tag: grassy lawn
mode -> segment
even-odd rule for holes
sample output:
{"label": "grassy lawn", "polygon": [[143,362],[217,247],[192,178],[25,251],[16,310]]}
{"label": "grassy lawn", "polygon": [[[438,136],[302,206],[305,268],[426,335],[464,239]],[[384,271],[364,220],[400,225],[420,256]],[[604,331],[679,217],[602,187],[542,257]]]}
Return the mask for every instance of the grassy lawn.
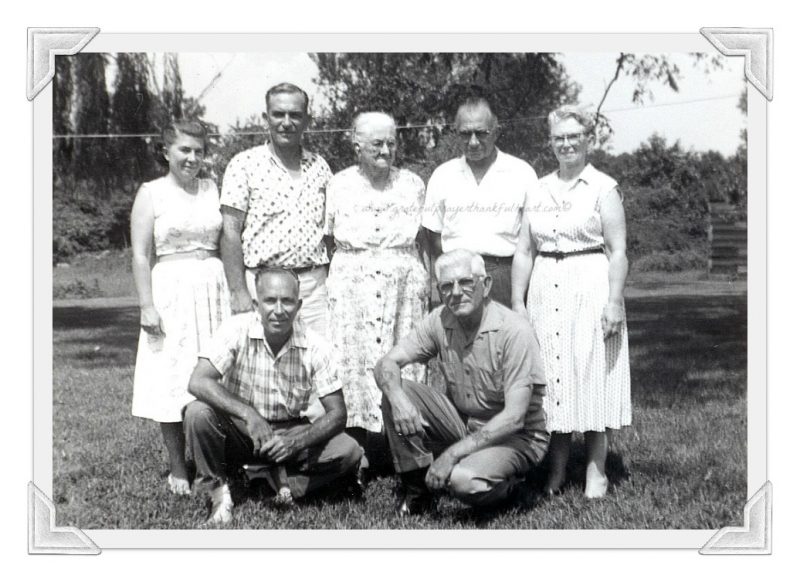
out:
{"label": "grassy lawn", "polygon": [[[510,529],[572,528],[715,529],[740,522],[746,493],[746,297],[740,293],[710,293],[703,283],[693,296],[685,287],[673,294],[660,294],[644,285],[639,289],[633,286],[628,302],[634,409],[634,425],[614,434],[609,462],[610,492],[606,499],[589,502],[582,497],[581,443],[576,440],[566,493],[552,500],[537,495],[544,476],[540,470],[530,476],[527,497],[521,505],[479,514],[449,499],[440,500],[440,515],[398,519],[392,511],[394,477],[387,474],[375,477],[361,503],[334,497],[311,498],[286,511],[274,508],[264,490],[240,487],[234,491],[237,508],[232,528],[418,528],[487,528]],[[175,498],[166,492],[166,458],[157,424],[129,416],[139,311],[130,300],[58,302],[54,309],[54,442],[53,446],[54,494],[59,523],[88,529],[195,528],[205,520],[207,509],[202,498]]]}

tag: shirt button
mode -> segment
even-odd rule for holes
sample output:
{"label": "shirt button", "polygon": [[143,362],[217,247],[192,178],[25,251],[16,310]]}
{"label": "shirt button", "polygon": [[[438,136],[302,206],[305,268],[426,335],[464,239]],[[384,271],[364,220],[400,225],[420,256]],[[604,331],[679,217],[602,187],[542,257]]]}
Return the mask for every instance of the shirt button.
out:
{"label": "shirt button", "polygon": [[382,338],[377,338],[376,341],[379,345],[380,344],[382,340],[380,339]]}
{"label": "shirt button", "polygon": [[556,381],[558,383],[560,383],[560,379],[557,378]]}
{"label": "shirt button", "polygon": [[379,292],[377,293],[376,294],[376,298],[381,298],[381,293]]}
{"label": "shirt button", "polygon": [[470,371],[469,370],[465,370],[465,374],[468,375],[470,374]]}
{"label": "shirt button", "polygon": [[558,336],[561,334],[558,332],[557,331],[555,335]]}

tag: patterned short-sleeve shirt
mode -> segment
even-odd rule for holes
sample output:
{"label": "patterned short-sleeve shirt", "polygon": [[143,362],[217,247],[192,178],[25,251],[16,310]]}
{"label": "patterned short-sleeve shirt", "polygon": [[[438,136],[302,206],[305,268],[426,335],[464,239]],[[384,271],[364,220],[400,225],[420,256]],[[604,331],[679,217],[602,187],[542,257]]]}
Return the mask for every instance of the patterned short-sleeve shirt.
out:
{"label": "patterned short-sleeve shirt", "polygon": [[447,387],[447,393],[458,410],[467,417],[470,430],[486,422],[504,409],[505,396],[510,390],[522,387],[531,389],[531,397],[524,430],[527,435],[541,435],[546,431],[543,404],[546,380],[538,343],[532,328],[526,319],[495,301],[491,301],[486,305],[483,319],[475,334],[466,334],[451,311],[444,306],[440,306],[419,322],[411,334],[398,343],[414,362],[425,362],[438,354]]}
{"label": "patterned short-sleeve shirt", "polygon": [[282,421],[299,418],[301,412],[306,409],[313,395],[321,397],[334,393],[342,388],[333,360],[330,346],[326,340],[305,327],[300,321],[296,319],[291,336],[277,354],[273,354],[265,338],[262,322],[257,311],[232,316],[220,325],[208,349],[201,352],[199,356],[208,360],[223,376],[222,383],[232,393],[242,398],[268,421]]}
{"label": "patterned short-sleeve shirt", "polygon": [[244,265],[249,268],[264,266],[299,268],[327,264],[328,258],[322,239],[324,226],[325,190],[332,173],[328,165],[321,156],[302,150],[301,177],[296,180],[272,152],[267,143],[237,154],[227,166],[224,176],[220,204],[240,210],[246,214],[242,234],[242,245]]}

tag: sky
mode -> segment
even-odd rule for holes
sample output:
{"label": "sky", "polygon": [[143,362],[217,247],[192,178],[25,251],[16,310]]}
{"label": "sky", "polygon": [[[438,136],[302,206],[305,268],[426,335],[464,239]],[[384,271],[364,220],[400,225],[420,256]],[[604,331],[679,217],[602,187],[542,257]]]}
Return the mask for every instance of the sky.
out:
{"label": "sky", "polygon": [[[678,93],[655,82],[650,83],[654,99],[646,98],[642,105],[632,104],[633,82],[627,78],[620,78],[612,87],[603,107],[614,131],[607,148],[613,153],[631,152],[655,133],[664,136],[669,144],[679,141],[685,148],[697,151],[715,150],[725,155],[733,155],[740,142],[740,131],[745,127],[746,119],[736,106],[744,86],[742,58],[726,58],[722,69],[706,72],[704,67],[695,66],[691,57],[684,53],[674,53],[669,57],[681,70]],[[313,79],[316,74],[316,66],[306,53],[180,53],[179,60],[185,95],[196,97],[205,91],[201,101],[206,107],[206,120],[217,125],[224,131],[237,121],[260,115],[264,107],[263,95],[268,87],[282,81],[292,82],[306,89],[312,96],[312,109],[315,98]],[[569,78],[581,86],[580,101],[585,104],[597,104],[614,73],[617,53],[586,53],[572,52],[561,56]]]}

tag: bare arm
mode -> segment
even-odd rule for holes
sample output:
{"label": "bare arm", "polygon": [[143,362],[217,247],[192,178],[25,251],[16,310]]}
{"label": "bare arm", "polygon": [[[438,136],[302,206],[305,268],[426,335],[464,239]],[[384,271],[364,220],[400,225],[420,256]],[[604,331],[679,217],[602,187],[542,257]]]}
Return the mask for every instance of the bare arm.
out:
{"label": "bare arm", "polygon": [[223,218],[223,230],[220,242],[221,257],[231,295],[231,306],[234,314],[252,310],[252,300],[246,286],[241,234],[244,228],[245,212],[222,204],[221,211]]}
{"label": "bare arm", "polygon": [[621,197],[616,189],[601,201],[600,213],[605,245],[609,255],[609,293],[608,302],[603,314],[603,328],[605,336],[618,332],[624,319],[623,300],[623,293],[628,271],[628,261],[626,253],[626,228],[625,215]]}
{"label": "bare arm", "polygon": [[254,444],[254,454],[258,452],[262,447],[272,436],[272,431],[267,422],[256,410],[243,399],[227,390],[221,383],[222,376],[210,361],[204,358],[200,358],[189,380],[189,392],[199,400],[231,416],[242,419],[245,423],[248,433]]}
{"label": "bare arm", "polygon": [[402,390],[401,368],[413,362],[401,345],[396,345],[382,358],[376,364],[374,368],[374,376],[378,387],[389,402],[394,420],[394,429],[398,434],[407,435],[422,432],[422,418],[419,412]]}
{"label": "bare arm", "polygon": [[430,230],[423,227],[428,244],[430,265],[431,297],[431,309],[441,304],[441,299],[438,292],[437,283],[434,266],[435,262],[442,253],[441,233]]}
{"label": "bare arm", "polygon": [[534,261],[536,254],[536,250],[531,237],[528,217],[524,214],[523,215],[517,246],[513,258],[511,273],[511,295],[512,309],[527,318],[524,302],[525,294],[529,284]]}
{"label": "bare arm", "polygon": [[426,483],[430,489],[440,489],[445,487],[454,466],[463,458],[477,451],[493,445],[524,428],[524,423],[531,397],[531,386],[520,386],[505,393],[505,407],[480,429],[458,441],[445,450],[432,464],[426,476]]}
{"label": "bare arm", "polygon": [[153,302],[151,273],[153,264],[154,211],[151,197],[149,191],[145,188],[139,188],[131,213],[132,271],[141,311],[140,318],[140,325],[148,334],[159,335],[163,333],[160,316],[156,310]]}

